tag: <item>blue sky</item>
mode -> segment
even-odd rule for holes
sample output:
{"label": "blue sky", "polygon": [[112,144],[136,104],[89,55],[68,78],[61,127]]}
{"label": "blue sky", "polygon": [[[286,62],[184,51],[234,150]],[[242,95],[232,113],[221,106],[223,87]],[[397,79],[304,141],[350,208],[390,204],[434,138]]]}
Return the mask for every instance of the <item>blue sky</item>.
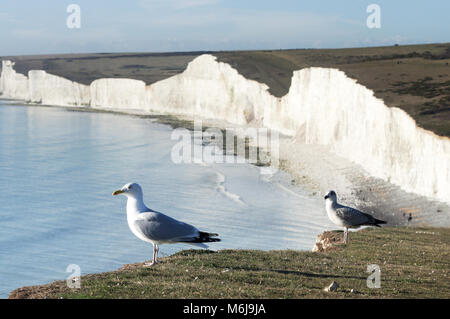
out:
{"label": "blue sky", "polygon": [[[254,0],[103,0],[44,0],[36,1],[14,0],[2,0],[0,10],[0,55],[101,52],[224,50],[307,48],[330,48],[444,42],[450,42],[450,1],[446,0],[373,0],[369,1],[359,0],[282,1]],[[81,28],[69,29],[65,22],[69,15],[66,11],[68,4],[78,4],[81,9]],[[366,12],[367,5],[379,4],[381,11],[381,28],[368,28],[365,21],[370,14]]]}

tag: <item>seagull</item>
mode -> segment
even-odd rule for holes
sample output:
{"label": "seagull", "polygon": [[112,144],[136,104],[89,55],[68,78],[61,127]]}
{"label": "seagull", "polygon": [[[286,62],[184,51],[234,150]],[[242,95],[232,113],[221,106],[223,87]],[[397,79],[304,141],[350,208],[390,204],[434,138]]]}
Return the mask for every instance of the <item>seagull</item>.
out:
{"label": "seagull", "polygon": [[144,266],[151,266],[158,263],[158,253],[160,244],[170,243],[187,243],[205,248],[209,247],[203,243],[208,242],[219,242],[218,234],[199,231],[198,229],[191,225],[177,220],[147,207],[143,201],[143,191],[139,184],[135,183],[130,183],[125,185],[120,189],[113,192],[113,197],[123,193],[127,198],[127,220],[129,227],[134,235],[142,240],[153,244],[153,257],[151,263],[145,263]]}
{"label": "seagull", "polygon": [[337,225],[345,228],[344,235],[344,243],[347,244],[348,238],[348,228],[358,228],[361,226],[371,226],[382,227],[378,224],[386,224],[386,221],[381,220],[377,219],[370,215],[362,212],[356,209],[346,206],[340,205],[337,201],[337,196],[335,191],[331,190],[324,198],[326,201],[326,211],[329,218],[333,223]]}

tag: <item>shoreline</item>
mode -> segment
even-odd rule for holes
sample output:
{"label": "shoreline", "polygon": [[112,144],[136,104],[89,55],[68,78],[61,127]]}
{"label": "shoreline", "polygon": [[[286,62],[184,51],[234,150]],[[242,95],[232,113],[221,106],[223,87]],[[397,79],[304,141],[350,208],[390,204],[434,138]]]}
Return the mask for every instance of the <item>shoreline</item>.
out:
{"label": "shoreline", "polygon": [[[356,207],[373,215],[377,218],[385,220],[392,226],[401,226],[450,227],[450,205],[413,193],[407,193],[398,186],[369,175],[363,168],[330,152],[324,147],[316,145],[298,144],[294,138],[280,134],[279,169],[292,176],[292,185],[300,187],[314,196],[320,197],[332,189],[345,189],[340,194],[339,198],[348,205]],[[104,113],[154,119],[160,124],[167,125],[173,128],[183,128],[193,131],[194,127],[194,118],[187,116],[172,114],[151,113],[138,110],[131,110],[125,111],[121,109],[60,106],[31,103],[22,100],[6,99],[0,96],[0,100],[12,102],[16,105],[27,107],[56,107],[71,112],[81,112]],[[202,119],[202,129],[213,128],[223,130],[229,127],[246,127],[222,121]],[[246,154],[249,147],[255,147],[260,154],[270,159],[270,155],[262,148],[253,146],[235,134],[237,143],[245,143]],[[408,215],[412,214],[412,220],[408,220]],[[224,144],[224,154],[228,153]],[[441,214],[436,215],[432,210]],[[262,166],[254,163],[250,165]],[[233,153],[236,157],[236,149]]]}

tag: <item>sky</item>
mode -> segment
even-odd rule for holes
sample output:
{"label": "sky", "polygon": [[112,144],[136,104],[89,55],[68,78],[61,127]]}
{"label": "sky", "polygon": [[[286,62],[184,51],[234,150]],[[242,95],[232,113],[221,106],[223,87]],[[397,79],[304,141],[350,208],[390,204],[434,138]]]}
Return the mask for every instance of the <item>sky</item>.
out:
{"label": "sky", "polygon": [[[450,0],[369,0],[323,0],[317,1],[285,0],[130,0],[42,0],[38,1],[20,0],[2,0],[0,8],[0,55],[17,55],[63,53],[122,52],[155,52],[277,49],[312,48],[336,48],[446,42],[450,42]],[[77,4],[80,10],[79,27],[68,28],[67,20],[74,22],[74,11],[66,12],[70,4]],[[366,12],[370,4],[378,4],[380,20],[373,20],[375,11]],[[368,28],[367,18],[378,23],[379,28]]]}

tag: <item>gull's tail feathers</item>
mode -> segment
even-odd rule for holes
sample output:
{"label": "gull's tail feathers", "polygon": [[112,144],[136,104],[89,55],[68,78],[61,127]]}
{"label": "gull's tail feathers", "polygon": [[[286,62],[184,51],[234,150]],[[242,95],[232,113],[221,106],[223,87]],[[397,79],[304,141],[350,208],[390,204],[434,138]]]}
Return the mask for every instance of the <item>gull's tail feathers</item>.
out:
{"label": "gull's tail feathers", "polygon": [[365,213],[361,213],[366,216],[367,220],[359,226],[370,226],[381,227],[380,224],[385,224],[388,222],[378,219],[374,218],[372,215]]}
{"label": "gull's tail feathers", "polygon": [[198,231],[198,237],[195,237],[187,238],[179,240],[179,242],[190,244],[204,248],[208,248],[208,246],[203,243],[214,242],[219,242],[222,240],[219,238],[214,238],[218,236],[220,236],[216,233],[211,233]]}
{"label": "gull's tail feathers", "polygon": [[195,242],[219,242],[222,240],[219,238],[215,238],[220,235],[216,234],[218,233],[213,233],[203,232],[199,231],[199,237],[195,238]]}
{"label": "gull's tail feathers", "polygon": [[373,225],[377,227],[381,227],[380,224],[385,224],[388,222],[378,219],[374,218],[373,223]]}

